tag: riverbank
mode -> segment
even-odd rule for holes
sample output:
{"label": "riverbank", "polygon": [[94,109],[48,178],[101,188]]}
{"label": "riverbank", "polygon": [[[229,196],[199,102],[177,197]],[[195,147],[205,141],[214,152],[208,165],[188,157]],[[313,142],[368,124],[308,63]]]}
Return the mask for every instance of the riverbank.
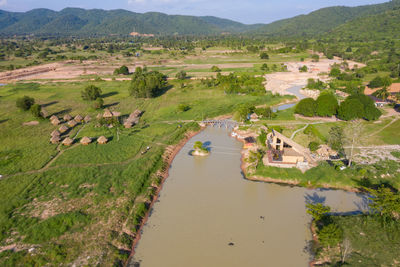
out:
{"label": "riverbank", "polygon": [[132,245],[132,249],[128,258],[124,266],[128,266],[128,265],[132,258],[135,254],[135,249],[137,245],[141,238],[141,233],[145,224],[146,224],[149,218],[152,208],[157,201],[161,190],[162,190],[164,184],[169,175],[169,170],[173,161],[176,156],[189,140],[201,132],[206,128],[202,127],[197,131],[190,131],[186,133],[184,138],[177,144],[170,147],[170,149],[165,151],[164,158],[165,159],[164,164],[168,166],[165,170],[161,172],[161,181],[156,190],[145,215],[142,219],[140,223],[137,227],[137,229]]}

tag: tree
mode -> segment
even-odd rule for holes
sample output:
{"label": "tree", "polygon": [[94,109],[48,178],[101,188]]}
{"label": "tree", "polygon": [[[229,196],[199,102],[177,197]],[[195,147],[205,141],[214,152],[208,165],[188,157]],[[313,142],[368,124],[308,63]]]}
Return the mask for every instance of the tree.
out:
{"label": "tree", "polygon": [[307,203],[306,206],[308,215],[309,213],[315,221],[318,222],[324,218],[330,212],[331,208],[328,206],[326,206],[321,203],[314,204],[310,203]]}
{"label": "tree", "polygon": [[361,143],[364,130],[364,126],[361,120],[355,120],[349,123],[348,123],[345,129],[345,143],[346,143],[351,146],[350,147],[350,154],[348,158],[349,162],[348,161],[348,166],[350,167],[352,163],[353,155],[355,146],[359,145]]}
{"label": "tree", "polygon": [[187,75],[187,74],[186,72],[182,70],[183,71],[181,71],[176,74],[176,78],[180,80],[185,80]]}
{"label": "tree", "polygon": [[340,153],[344,152],[343,151],[344,135],[343,127],[335,126],[331,128],[329,132],[329,136],[328,143],[331,148]]}
{"label": "tree", "polygon": [[387,87],[383,87],[383,88],[374,92],[373,95],[380,99],[384,100],[385,101],[387,100],[390,95],[390,92],[389,92]]}
{"label": "tree", "polygon": [[308,67],[305,65],[304,65],[298,69],[300,70],[298,71],[303,72],[308,72]]}
{"label": "tree", "polygon": [[261,70],[265,71],[269,71],[269,68],[267,64],[265,63],[261,66]]}
{"label": "tree", "polygon": [[37,104],[35,104],[31,106],[30,110],[33,116],[36,116],[34,117],[38,118],[42,117],[41,112],[41,105]]}
{"label": "tree", "polygon": [[319,62],[320,58],[318,54],[313,54],[312,57],[312,62]]}
{"label": "tree", "polygon": [[190,110],[190,106],[185,104],[179,104],[178,107],[178,111],[182,112],[186,112],[186,111]]}
{"label": "tree", "polygon": [[369,206],[371,210],[382,217],[384,223],[395,219],[400,217],[400,194],[393,192],[390,188],[382,187],[375,189],[368,189],[371,196],[369,199],[371,200]]}
{"label": "tree", "polygon": [[211,71],[214,72],[221,72],[221,69],[220,68],[216,66],[212,66]]}
{"label": "tree", "polygon": [[317,151],[320,145],[319,143],[315,142],[310,142],[308,146],[310,150],[310,151],[314,152]]}
{"label": "tree", "polygon": [[127,66],[124,65],[122,66],[121,67],[114,70],[114,75],[129,75],[129,70]]}
{"label": "tree", "polygon": [[317,108],[317,103],[314,99],[310,98],[306,98],[304,99],[303,99],[296,105],[295,109],[295,113],[303,115],[308,117],[312,117],[315,116]]}
{"label": "tree", "polygon": [[338,77],[341,73],[340,69],[338,68],[332,68],[329,74],[329,76],[334,77]]}
{"label": "tree", "polygon": [[339,108],[338,111],[338,117],[343,120],[349,121],[350,120],[361,118],[364,116],[364,107],[362,103],[357,99],[355,99],[347,98],[346,100],[341,103]]}
{"label": "tree", "polygon": [[265,52],[262,52],[260,55],[260,59],[268,60],[269,59],[269,55]]}
{"label": "tree", "polygon": [[165,87],[166,83],[165,76],[161,73],[157,71],[148,72],[147,69],[143,69],[138,67],[133,75],[130,87],[128,88],[130,95],[139,98],[150,98],[155,97],[161,93]]}
{"label": "tree", "polygon": [[336,98],[333,94],[327,93],[323,93],[316,99],[317,107],[316,112],[318,116],[325,117],[330,117],[336,114],[339,106]]}
{"label": "tree", "polygon": [[341,254],[341,258],[342,264],[344,264],[347,257],[348,256],[352,253],[352,247],[349,239],[347,238],[346,237],[340,245]]}
{"label": "tree", "polygon": [[33,104],[34,106],[35,100],[33,98],[26,96],[19,98],[16,101],[16,106],[20,109],[24,111],[26,111],[30,109]]}
{"label": "tree", "polygon": [[102,93],[101,89],[93,85],[88,85],[81,93],[82,99],[87,101],[91,101],[96,100],[99,96],[100,98],[101,93]]}
{"label": "tree", "polygon": [[392,81],[390,77],[388,76],[382,77],[378,75],[370,82],[368,86],[371,88],[388,87],[392,84]]}
{"label": "tree", "polygon": [[266,118],[271,119],[276,117],[277,116],[270,107],[265,107],[267,108],[259,108],[255,109],[254,113],[255,112],[258,115],[264,117],[262,118]]}
{"label": "tree", "polygon": [[254,106],[247,104],[239,104],[237,108],[235,113],[234,114],[233,118],[238,121],[245,121],[248,119],[248,115],[254,112],[255,108]]}
{"label": "tree", "polygon": [[338,244],[342,239],[343,233],[339,226],[334,223],[331,223],[327,225],[322,227],[322,229],[318,231],[318,238],[321,243],[322,244],[329,247],[330,246],[334,246]]}

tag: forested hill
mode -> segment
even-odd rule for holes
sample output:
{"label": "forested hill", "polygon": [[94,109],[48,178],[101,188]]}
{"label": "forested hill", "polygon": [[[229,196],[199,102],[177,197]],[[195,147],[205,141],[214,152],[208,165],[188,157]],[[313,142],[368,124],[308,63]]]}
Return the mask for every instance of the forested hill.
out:
{"label": "forested hill", "polygon": [[222,19],[215,17],[203,17],[172,15],[167,15],[162,13],[152,12],[142,14],[132,12],[125,10],[113,10],[109,11],[97,9],[89,10],[74,8],[67,8],[58,12],[46,9],[35,9],[24,13],[0,11],[0,34],[47,34],[70,35],[98,35],[121,34],[128,34],[132,32],[136,32],[144,34],[169,35],[178,34],[192,34],[196,35],[205,34],[216,34],[226,32],[236,33],[254,29],[261,25],[247,25],[226,19]]}
{"label": "forested hill", "polygon": [[360,6],[356,7],[350,7],[338,6],[325,8],[309,13],[311,14],[297,16],[293,18],[277,21],[254,30],[255,33],[265,34],[270,36],[287,37],[313,36],[326,33],[342,25],[359,18],[380,14],[384,16],[386,12],[400,7],[400,0],[394,0],[381,4]]}
{"label": "forested hill", "polygon": [[391,38],[400,39],[400,6],[399,8],[389,11],[384,12],[379,14],[360,18],[357,19],[342,25],[338,27],[329,33],[329,36],[361,41],[368,40],[374,40],[386,38]]}

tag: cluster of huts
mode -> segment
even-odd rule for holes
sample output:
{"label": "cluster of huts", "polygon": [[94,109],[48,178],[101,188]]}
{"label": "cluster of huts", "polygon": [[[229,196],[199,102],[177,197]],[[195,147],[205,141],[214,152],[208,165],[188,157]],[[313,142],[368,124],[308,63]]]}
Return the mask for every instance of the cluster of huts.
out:
{"label": "cluster of huts", "polygon": [[[62,123],[58,130],[54,130],[51,134],[50,142],[53,144],[59,144],[62,140],[62,144],[66,146],[71,146],[75,141],[69,137],[62,139],[61,136],[71,129],[80,123],[87,123],[91,121],[91,117],[88,115],[84,117],[78,114],[74,118],[69,114],[65,114],[62,119],[61,119],[54,115],[50,117],[50,121],[54,126],[58,126]],[[124,123],[124,128],[130,128],[135,125],[139,123],[140,118],[143,113],[141,110],[136,110],[132,113],[131,113]],[[97,119],[105,119],[120,118],[121,114],[120,112],[112,111],[105,109],[104,113],[97,116]],[[89,137],[85,136],[80,141],[81,144],[86,145],[90,144],[93,140]],[[109,141],[105,136],[101,136],[97,139],[97,143],[101,144],[105,144]]]}

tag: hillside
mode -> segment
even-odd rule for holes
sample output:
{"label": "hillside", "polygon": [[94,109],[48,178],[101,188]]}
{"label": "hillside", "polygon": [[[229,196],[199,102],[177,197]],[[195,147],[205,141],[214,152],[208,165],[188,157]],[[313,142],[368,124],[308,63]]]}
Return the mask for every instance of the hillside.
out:
{"label": "hillside", "polygon": [[129,34],[130,32],[149,33],[160,35],[185,34],[215,34],[223,32],[230,32],[235,33],[253,29],[258,26],[247,25],[226,19],[222,19],[215,17],[203,17],[172,15],[167,15],[162,13],[152,12],[141,14],[123,10],[114,10],[108,11],[97,9],[87,10],[76,8],[67,8],[58,12],[46,9],[36,9],[24,13],[0,11],[0,34],[12,35],[15,34],[47,34],[70,35],[84,35]]}
{"label": "hillside", "polygon": [[351,39],[358,39],[365,40],[366,38],[371,40],[380,39],[387,37],[400,37],[400,6],[399,8],[379,14],[356,19],[352,21],[342,25],[328,33],[332,36],[338,36],[342,38]]}
{"label": "hillside", "polygon": [[314,36],[325,33],[338,27],[352,20],[366,16],[374,15],[388,11],[389,11],[400,6],[400,0],[394,0],[381,4],[360,6],[356,7],[352,7],[338,6],[325,8],[309,13],[311,14],[297,16],[293,18],[277,21],[259,28],[254,31],[255,33],[268,34],[266,35],[285,37]]}

